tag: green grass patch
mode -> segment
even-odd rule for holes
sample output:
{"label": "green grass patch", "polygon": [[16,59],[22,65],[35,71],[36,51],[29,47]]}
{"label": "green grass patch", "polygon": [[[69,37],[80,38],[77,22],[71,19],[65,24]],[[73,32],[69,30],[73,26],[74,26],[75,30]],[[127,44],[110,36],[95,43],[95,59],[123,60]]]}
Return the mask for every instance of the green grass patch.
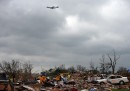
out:
{"label": "green grass patch", "polygon": [[129,89],[112,89],[112,91],[130,91]]}

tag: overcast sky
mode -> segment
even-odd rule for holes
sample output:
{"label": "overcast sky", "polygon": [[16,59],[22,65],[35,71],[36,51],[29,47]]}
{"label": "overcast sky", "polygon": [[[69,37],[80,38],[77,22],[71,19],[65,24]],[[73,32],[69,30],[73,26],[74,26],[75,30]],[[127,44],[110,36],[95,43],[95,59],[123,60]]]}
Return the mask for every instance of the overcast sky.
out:
{"label": "overcast sky", "polygon": [[[21,62],[30,61],[34,68],[33,70],[37,71],[41,70],[41,66],[45,69],[52,68],[56,66],[63,64],[67,67],[74,65],[81,65],[85,66],[89,69],[90,62],[93,61],[95,65],[99,65],[99,60],[102,54],[110,53],[114,48],[115,52],[121,56],[117,64],[119,66],[130,67],[130,11],[129,13],[130,5],[130,0],[0,0],[0,61],[6,60],[9,61],[13,59],[17,59],[21,61]],[[56,9],[51,10],[53,9],[45,8],[48,6],[60,6]]]}

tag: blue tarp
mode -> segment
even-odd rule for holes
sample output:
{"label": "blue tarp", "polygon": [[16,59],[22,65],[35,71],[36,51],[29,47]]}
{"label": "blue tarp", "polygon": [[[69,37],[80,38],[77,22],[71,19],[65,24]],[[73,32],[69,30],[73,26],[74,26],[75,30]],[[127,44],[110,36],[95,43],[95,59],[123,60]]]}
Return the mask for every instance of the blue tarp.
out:
{"label": "blue tarp", "polygon": [[129,74],[130,72],[130,67],[128,70]]}

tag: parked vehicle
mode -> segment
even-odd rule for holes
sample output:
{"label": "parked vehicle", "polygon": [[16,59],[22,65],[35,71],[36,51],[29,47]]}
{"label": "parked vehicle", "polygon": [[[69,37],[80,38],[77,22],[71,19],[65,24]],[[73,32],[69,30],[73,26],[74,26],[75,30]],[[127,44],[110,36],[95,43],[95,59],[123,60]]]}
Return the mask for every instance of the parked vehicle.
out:
{"label": "parked vehicle", "polygon": [[122,85],[130,81],[127,79],[129,78],[118,75],[111,75],[109,76],[105,79],[103,79],[97,80],[98,83],[103,84],[108,82],[112,84],[118,84]]}
{"label": "parked vehicle", "polygon": [[8,85],[9,79],[8,81],[5,73],[0,73],[0,91],[2,90],[3,91],[8,89]]}
{"label": "parked vehicle", "polygon": [[108,82],[112,83],[113,84],[119,84],[117,83],[121,84],[121,85],[126,83],[130,81],[127,79],[129,78],[118,75],[111,75],[113,76],[109,76]]}

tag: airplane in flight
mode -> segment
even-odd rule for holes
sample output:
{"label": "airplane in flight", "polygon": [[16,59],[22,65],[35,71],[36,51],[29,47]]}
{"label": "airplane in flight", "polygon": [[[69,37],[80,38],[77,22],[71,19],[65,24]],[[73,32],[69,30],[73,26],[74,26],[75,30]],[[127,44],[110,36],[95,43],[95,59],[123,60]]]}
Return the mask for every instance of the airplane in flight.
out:
{"label": "airplane in flight", "polygon": [[47,8],[54,9],[59,8],[59,6],[50,6],[52,7],[47,6]]}

